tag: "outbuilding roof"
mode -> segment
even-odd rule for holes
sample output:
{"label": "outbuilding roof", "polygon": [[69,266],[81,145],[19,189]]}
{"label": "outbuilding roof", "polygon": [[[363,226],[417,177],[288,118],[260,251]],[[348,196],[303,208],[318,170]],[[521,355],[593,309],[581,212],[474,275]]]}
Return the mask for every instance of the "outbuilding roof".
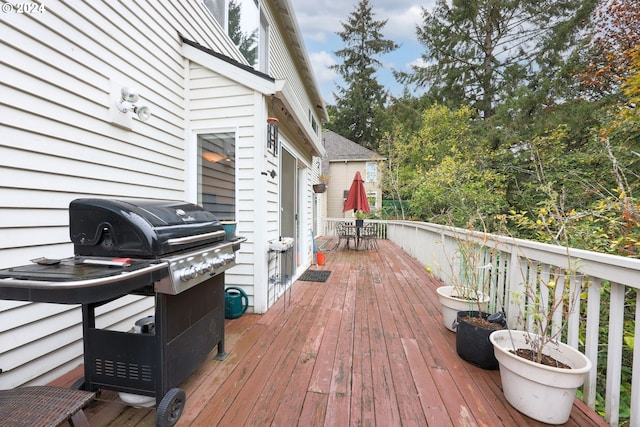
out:
{"label": "outbuilding roof", "polygon": [[330,130],[325,130],[323,133],[323,142],[326,150],[325,159],[330,162],[335,161],[360,161],[383,160],[385,159],[377,153],[350,140]]}

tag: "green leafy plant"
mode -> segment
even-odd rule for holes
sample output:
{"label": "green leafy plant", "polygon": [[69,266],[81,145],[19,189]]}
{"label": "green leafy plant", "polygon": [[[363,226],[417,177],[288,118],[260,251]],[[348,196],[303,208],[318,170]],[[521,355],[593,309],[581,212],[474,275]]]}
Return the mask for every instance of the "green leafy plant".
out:
{"label": "green leafy plant", "polygon": [[531,351],[530,355],[520,354],[538,363],[552,364],[558,361],[543,362],[544,356],[544,348],[550,344],[557,344],[565,330],[568,320],[566,314],[573,312],[579,300],[582,289],[587,283],[582,276],[572,274],[571,268],[555,267],[546,270],[530,263],[528,267],[522,270],[525,285],[523,293],[514,293],[514,299],[525,309],[520,314],[522,322],[530,325],[526,339]]}
{"label": "green leafy plant", "polygon": [[469,311],[484,312],[483,299],[488,295],[492,271],[492,250],[487,246],[488,236],[486,229],[479,231],[474,230],[469,225],[468,233],[462,234],[455,227],[451,227],[453,238],[455,242],[455,251],[451,255],[445,248],[443,252],[449,268],[449,274],[445,281],[453,286],[452,296],[469,301]]}
{"label": "green leafy plant", "polygon": [[[569,316],[578,305],[583,286],[588,285],[588,278],[578,273],[578,262],[570,255],[572,225],[577,214],[575,210],[565,208],[565,200],[562,193],[555,190],[552,183],[548,182],[536,143],[531,143],[531,154],[536,170],[536,174],[539,184],[538,190],[546,196],[537,209],[535,219],[512,211],[510,218],[521,228],[526,228],[534,232],[539,238],[543,236],[550,243],[563,247],[566,255],[565,265],[553,266],[537,263],[525,258],[527,262],[520,263],[520,272],[522,276],[523,291],[514,293],[514,297],[520,307],[524,307],[519,315],[521,324],[528,324],[527,343],[531,348],[531,354],[527,357],[537,363],[543,363],[544,356],[543,349],[550,344],[557,344],[568,323]],[[544,364],[551,364],[555,361],[549,361]]]}

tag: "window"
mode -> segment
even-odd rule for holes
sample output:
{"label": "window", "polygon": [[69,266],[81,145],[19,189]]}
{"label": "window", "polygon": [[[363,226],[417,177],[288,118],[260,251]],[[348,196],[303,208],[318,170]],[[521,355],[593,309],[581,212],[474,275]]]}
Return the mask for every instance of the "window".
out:
{"label": "window", "polygon": [[373,182],[373,183],[377,182],[377,166],[378,166],[377,162],[366,162],[365,182]]}
{"label": "window", "polygon": [[203,0],[204,4],[218,22],[240,51],[251,66],[258,67],[258,51],[259,33],[260,21],[258,0]]}
{"label": "window", "polygon": [[258,51],[259,59],[259,71],[268,74],[269,72],[269,26],[266,18],[264,14],[260,13],[260,22],[259,45]]}
{"label": "window", "polygon": [[235,132],[200,133],[197,138],[198,152],[198,181],[197,186],[198,204],[215,214],[219,220],[235,220],[236,201],[235,188]]}
{"label": "window", "polygon": [[204,4],[218,22],[226,33],[227,29],[228,18],[227,11],[226,0],[204,0]]}
{"label": "window", "polygon": [[367,192],[367,200],[371,210],[373,211],[376,210],[378,193],[374,191],[372,192]]}
{"label": "window", "polygon": [[308,111],[308,118],[311,125],[311,127],[316,135],[319,135],[319,128],[318,123],[316,119],[314,114],[312,112],[310,108]]}

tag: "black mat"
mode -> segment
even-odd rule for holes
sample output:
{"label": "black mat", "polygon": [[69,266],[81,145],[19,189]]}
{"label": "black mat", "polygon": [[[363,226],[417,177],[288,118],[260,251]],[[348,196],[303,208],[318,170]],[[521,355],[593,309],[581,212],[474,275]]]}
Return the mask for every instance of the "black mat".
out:
{"label": "black mat", "polygon": [[307,270],[297,279],[301,281],[326,282],[332,271],[325,270]]}

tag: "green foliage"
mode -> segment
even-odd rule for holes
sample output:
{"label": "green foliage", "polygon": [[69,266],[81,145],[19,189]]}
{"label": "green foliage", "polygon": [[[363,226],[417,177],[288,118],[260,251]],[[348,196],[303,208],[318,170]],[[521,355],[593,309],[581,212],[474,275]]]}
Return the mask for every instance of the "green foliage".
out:
{"label": "green foliage", "polygon": [[469,225],[469,220],[481,212],[488,217],[503,211],[506,207],[504,177],[494,169],[489,167],[490,152],[485,145],[474,137],[472,132],[473,114],[471,108],[465,107],[455,110],[436,104],[425,110],[419,128],[408,135],[403,133],[403,128],[396,128],[391,151],[393,156],[389,157],[393,171],[403,184],[399,190],[402,197],[407,198],[411,214],[414,218],[430,221],[452,221],[459,226]]}
{"label": "green foliage", "polygon": [[503,211],[506,206],[504,194],[500,189],[504,187],[504,178],[490,169],[481,170],[473,160],[450,156],[446,156],[439,164],[423,174],[420,182],[416,187],[413,197],[409,203],[413,215],[420,219],[435,222],[444,222],[448,217],[455,226],[466,226],[480,212],[490,218]]}

